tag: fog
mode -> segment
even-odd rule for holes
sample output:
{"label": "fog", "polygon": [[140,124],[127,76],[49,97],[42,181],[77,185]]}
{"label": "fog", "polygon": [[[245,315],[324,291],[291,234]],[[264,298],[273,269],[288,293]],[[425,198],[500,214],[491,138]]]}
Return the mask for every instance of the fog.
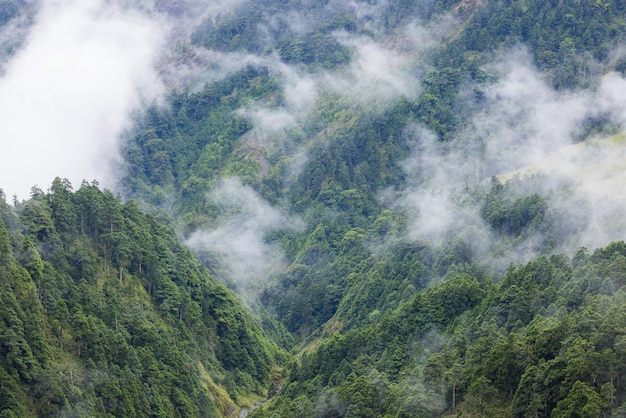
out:
{"label": "fog", "polygon": [[[186,245],[198,252],[218,254],[220,262],[226,269],[225,276],[219,278],[234,282],[242,293],[250,292],[263,281],[271,269],[280,267],[284,259],[282,251],[278,243],[268,240],[269,233],[279,230],[300,230],[304,224],[297,218],[284,213],[273,207],[261,197],[250,187],[243,184],[238,178],[228,178],[222,180],[208,193],[207,198],[210,203],[219,209],[220,215],[214,228],[194,232],[186,241]],[[254,296],[249,299],[254,303]]]}
{"label": "fog", "polygon": [[[413,241],[420,240],[440,245],[456,237],[463,237],[470,243],[476,259],[506,267],[511,262],[520,263],[537,256],[541,245],[548,237],[529,232],[518,237],[504,238],[485,223],[480,214],[480,205],[472,196],[490,191],[491,179],[494,175],[502,182],[512,181],[513,185],[507,189],[511,200],[537,192],[548,200],[547,218],[551,224],[550,233],[559,240],[552,251],[572,254],[581,246],[593,249],[626,236],[626,223],[618,214],[626,199],[623,191],[626,184],[624,157],[626,153],[623,136],[606,138],[599,134],[580,143],[581,133],[589,120],[601,117],[624,129],[625,118],[623,93],[626,80],[618,74],[609,73],[597,80],[596,87],[574,92],[557,92],[550,87],[523,48],[517,48],[504,54],[484,68],[494,76],[494,82],[466,87],[480,93],[480,102],[472,102],[471,95],[460,94],[458,101],[467,109],[475,109],[466,126],[458,133],[452,143],[442,143],[427,129],[415,125],[408,129],[406,135],[412,149],[411,157],[401,163],[409,181],[406,189],[397,193],[394,198],[384,197],[391,205],[408,213],[413,218],[406,238]],[[490,253],[499,246],[497,260]]]}
{"label": "fog", "polygon": [[[314,113],[325,106],[325,100],[338,97],[343,106],[360,108],[367,112],[379,112],[401,98],[416,100],[421,90],[420,79],[424,70],[420,57],[440,39],[456,27],[457,22],[447,17],[428,22],[417,19],[409,20],[392,34],[378,33],[370,36],[338,30],[332,33],[333,38],[352,52],[350,62],[335,69],[317,68],[313,70],[302,64],[289,64],[283,61],[277,52],[260,55],[251,52],[239,51],[231,52],[211,51],[206,54],[208,65],[196,75],[195,89],[207,82],[214,82],[249,66],[266,69],[282,93],[279,103],[251,102],[236,111],[238,115],[246,117],[253,127],[241,140],[247,149],[259,149],[258,155],[280,154],[287,164],[284,182],[286,188],[299,175],[308,162],[310,149],[320,141],[328,140],[325,135],[307,137],[299,144],[293,138],[302,139],[304,128]],[[250,291],[259,286],[271,270],[280,267],[285,260],[277,243],[267,243],[264,237],[278,229],[304,227],[264,200],[252,189],[233,178],[221,183],[208,194],[208,203],[237,210],[222,212],[216,224],[203,227],[192,234],[186,244],[197,252],[209,251],[220,255],[227,279],[235,283],[255,303]],[[371,29],[372,20],[388,5],[384,2],[374,6],[353,2],[347,5],[330,2],[325,11],[332,15],[332,9],[356,9],[358,28]],[[297,34],[311,30],[311,20],[289,11],[272,17],[268,22],[260,24],[260,32],[268,34],[283,20],[288,21],[290,30]],[[260,175],[267,173],[263,162]]]}
{"label": "fog", "polygon": [[162,22],[133,8],[114,3],[97,0],[88,1],[62,0],[42,2],[23,46],[12,56],[0,81],[0,137],[2,141],[2,163],[0,167],[0,186],[8,196],[15,194],[21,199],[27,198],[32,186],[37,185],[45,190],[56,176],[67,178],[76,185],[84,179],[91,180],[96,179],[106,185],[110,184],[109,164],[117,158],[118,135],[127,126],[129,112],[145,100],[157,97],[163,88],[152,65],[167,32]]}
{"label": "fog", "polygon": [[[422,19],[419,14],[387,33],[382,22],[392,3],[330,2],[315,13],[324,16],[349,10],[355,16],[356,31],[337,30],[330,33],[333,39],[351,52],[350,63],[332,69],[285,63],[272,45],[275,30],[285,24],[293,34],[304,34],[316,26],[304,15],[291,10],[264,17],[257,27],[261,41],[266,43],[264,52],[210,50],[190,44],[190,35],[202,20],[214,21],[246,5],[247,1],[159,1],[49,0],[32,4],[29,13],[1,28],[2,45],[17,45],[3,64],[0,80],[0,136],[3,147],[0,184],[6,195],[26,199],[33,185],[45,190],[55,176],[68,178],[76,187],[83,180],[98,180],[104,187],[114,187],[118,179],[113,168],[119,160],[120,135],[131,126],[130,114],[146,103],[159,102],[168,88],[195,90],[250,66],[266,69],[282,93],[279,102],[249,102],[236,112],[250,121],[253,128],[241,140],[264,155],[282,152],[288,161],[286,186],[300,174],[316,141],[328,140],[321,135],[296,143],[291,142],[329,97],[338,97],[341,105],[373,113],[403,98],[413,102],[420,96],[422,76],[427,70],[422,58],[434,45],[457,31],[460,23],[452,14]],[[518,181],[517,194],[536,192],[548,197],[549,215],[556,219],[567,214],[578,228],[558,227],[562,241],[556,249],[570,252],[582,245],[593,248],[624,235],[626,228],[617,216],[624,201],[620,142],[592,141],[577,145],[589,119],[605,118],[621,128],[626,124],[625,81],[621,75],[609,72],[597,80],[591,89],[573,92],[558,92],[552,89],[522,46],[501,53],[482,68],[494,81],[478,85],[467,82],[456,101],[467,122],[449,143],[443,143],[424,127],[414,123],[405,128],[411,156],[400,163],[408,177],[407,186],[384,192],[383,202],[408,214],[411,222],[406,239],[441,245],[457,235],[471,240],[476,257],[486,258],[499,239],[482,219],[471,193],[488,191],[492,175],[504,181],[542,175],[542,181]],[[262,260],[235,273],[249,279],[268,269],[265,260],[281,255],[260,237],[277,227],[277,210],[233,178],[208,194],[220,206],[228,190],[238,187],[239,197],[252,199],[239,207],[265,207],[264,213],[246,212],[255,222],[244,222],[241,213],[222,214],[222,224],[199,232],[190,243],[208,242],[228,259]],[[510,253],[518,261],[536,255],[535,243],[543,238],[529,235],[511,244]],[[241,252],[236,243],[224,238],[231,235],[245,237],[255,256]],[[616,60],[625,53],[618,47],[612,54]],[[431,1],[415,7],[432,10]]]}
{"label": "fog", "polygon": [[[186,45],[192,31],[201,20],[232,11],[246,1],[223,1],[173,0],[169,1],[133,0],[43,0],[27,2],[20,14],[0,28],[0,55],[5,59],[0,64],[0,136],[3,152],[0,167],[0,187],[6,195],[26,199],[33,185],[46,190],[55,177],[68,178],[76,188],[83,180],[97,180],[102,186],[113,188],[118,180],[115,168],[118,162],[121,134],[131,127],[131,113],[148,103],[161,100],[167,88],[180,87],[196,79],[200,69],[214,60],[210,52]],[[184,55],[181,48],[189,49]]]}

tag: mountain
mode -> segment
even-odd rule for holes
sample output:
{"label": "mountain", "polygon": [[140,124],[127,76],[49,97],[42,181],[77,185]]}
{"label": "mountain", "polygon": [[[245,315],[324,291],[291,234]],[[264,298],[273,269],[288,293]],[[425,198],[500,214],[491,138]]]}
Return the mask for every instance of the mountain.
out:
{"label": "mountain", "polygon": [[34,188],[30,199],[12,207],[1,201],[2,307],[0,315],[2,392],[0,396],[3,416],[228,416],[253,392],[263,395],[270,385],[270,371],[280,369],[288,359],[287,354],[267,338],[239,301],[204,268],[178,240],[167,215],[145,215],[134,202],[123,203],[109,191],[85,182],[75,193],[67,181],[56,179],[47,194]]}
{"label": "mountain", "polygon": [[[625,6],[621,2],[508,0],[466,1],[334,1],[244,0],[206,5],[191,0],[158,2],[132,9],[176,26],[156,67],[167,93],[147,98],[122,135],[113,193],[86,182],[74,193],[66,180],[57,179],[47,193],[33,188],[30,199],[3,206],[5,262],[9,281],[3,352],[6,399],[14,414],[138,415],[151,410],[169,416],[231,416],[255,397],[269,400],[248,413],[253,417],[621,416],[625,409],[623,319],[626,249],[621,155],[626,118]],[[36,306],[37,315],[27,319],[25,306]],[[157,336],[143,340],[147,327]]]}

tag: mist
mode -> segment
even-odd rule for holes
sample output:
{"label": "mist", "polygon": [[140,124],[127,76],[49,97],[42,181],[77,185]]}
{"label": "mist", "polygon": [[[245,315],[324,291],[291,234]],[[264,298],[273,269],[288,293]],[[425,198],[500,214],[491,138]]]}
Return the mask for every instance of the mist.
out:
{"label": "mist", "polygon": [[12,56],[0,81],[0,136],[3,142],[2,164],[0,164],[0,186],[8,196],[15,195],[22,199],[28,197],[29,191],[35,184],[45,190],[56,176],[69,179],[76,186],[84,179],[90,180],[97,179],[103,186],[112,184],[110,164],[118,158],[118,135],[129,124],[129,112],[140,105],[141,101],[156,98],[163,90],[153,66],[158,50],[163,46],[167,29],[163,22],[136,9],[119,4],[97,0],[90,1],[63,0],[42,2],[23,47]]}
{"label": "mist", "polygon": [[[626,183],[624,158],[626,154],[624,137],[598,134],[581,142],[581,135],[588,121],[595,118],[604,118],[623,130],[626,117],[623,94],[626,81],[621,75],[609,73],[598,79],[594,88],[577,91],[557,92],[550,87],[523,48],[518,48],[501,56],[484,69],[494,75],[495,81],[481,85],[468,85],[466,91],[479,91],[480,102],[473,102],[475,95],[462,92],[458,99],[462,108],[477,109],[469,116],[469,122],[450,143],[441,143],[429,129],[418,126],[409,127],[405,134],[412,149],[411,156],[401,163],[409,181],[406,188],[390,199],[389,192],[383,198],[395,208],[406,211],[412,220],[406,238],[411,241],[425,241],[439,246],[458,237],[470,243],[474,258],[505,269],[511,262],[520,263],[536,257],[542,249],[541,244],[556,238],[552,252],[564,252],[570,255],[583,246],[591,250],[626,237],[626,222],[619,214],[626,200],[623,190]],[[499,182],[511,184],[506,188],[510,201],[535,193],[545,196],[548,205],[545,217],[550,225],[550,237],[529,230],[516,237],[504,237],[488,225],[480,214],[481,204],[475,196],[488,193],[494,176]],[[497,258],[491,252],[499,247]]]}
{"label": "mist", "polygon": [[[0,83],[0,138],[4,141],[0,186],[7,195],[24,199],[35,184],[45,190],[55,176],[67,178],[76,186],[83,180],[97,180],[105,187],[115,187],[121,134],[131,126],[130,114],[144,104],[161,100],[167,88],[182,88],[191,84],[190,91],[226,77],[248,66],[264,67],[283,92],[279,103],[250,102],[236,112],[250,120],[252,128],[242,141],[266,154],[279,151],[292,160],[285,183],[297,176],[307,162],[309,151],[320,138],[312,137],[298,144],[292,142],[326,98],[340,96],[341,102],[367,112],[380,110],[402,98],[412,101],[419,98],[421,78],[426,69],[419,59],[437,42],[457,30],[459,23],[452,15],[437,16],[424,21],[417,17],[387,34],[379,21],[390,3],[330,2],[319,13],[331,15],[338,10],[351,10],[357,20],[354,33],[339,29],[330,35],[351,52],[351,61],[332,70],[285,63],[272,47],[272,29],[284,20],[295,34],[311,30],[311,21],[292,11],[269,17],[258,28],[267,35],[268,49],[263,53],[213,51],[189,44],[189,36],[199,22],[233,12],[248,1],[164,1],[160,2],[49,0],[33,6],[32,25],[25,25],[26,16],[2,29],[3,40],[24,39],[4,65]],[[487,193],[492,175],[503,181],[542,175],[545,181],[526,186],[525,193],[535,191],[549,197],[549,213],[555,217],[566,212],[582,227],[575,231],[561,231],[563,240],[557,248],[569,251],[583,245],[593,249],[626,233],[618,214],[623,201],[621,167],[623,152],[620,144],[589,141],[577,144],[589,118],[605,117],[623,129],[626,119],[626,104],[622,94],[626,81],[620,74],[610,73],[598,79],[593,88],[574,92],[558,92],[551,88],[522,46],[505,52],[483,68],[496,81],[479,85],[468,84],[458,98],[458,108],[468,113],[465,124],[451,143],[441,143],[424,126],[407,126],[406,136],[413,153],[401,164],[409,180],[405,188],[386,193],[384,200],[393,208],[404,210],[412,220],[406,239],[441,245],[458,235],[472,241],[476,257],[486,257],[499,239],[481,217],[471,194],[477,190]],[[269,268],[266,260],[282,255],[261,238],[268,230],[279,227],[281,217],[251,189],[228,180],[207,195],[221,206],[233,206],[226,191],[235,189],[254,204],[239,202],[239,211],[255,220],[249,222],[234,215],[210,231],[198,231],[189,244],[209,243],[228,259],[257,260],[234,276],[257,277]],[[510,251],[525,259],[536,254],[533,245],[517,240]],[[227,236],[245,237],[250,244],[245,250]],[[571,202],[584,202],[573,211]],[[538,243],[542,237],[525,237]],[[250,211],[255,204],[263,213]],[[613,55],[622,56],[619,47]]]}
{"label": "mist", "polygon": [[304,224],[300,219],[281,212],[261,197],[251,187],[244,185],[238,178],[228,178],[220,181],[213,189],[208,192],[207,199],[210,203],[218,208],[220,214],[215,224],[209,228],[197,230],[185,241],[186,245],[196,252],[208,252],[219,255],[220,262],[226,270],[226,274],[220,279],[234,283],[242,293],[248,294],[264,281],[270,271],[275,268],[280,268],[285,259],[279,244],[268,239],[269,233],[281,230],[301,230]]}
{"label": "mist", "polygon": [[0,75],[4,74],[9,59],[23,44],[33,23],[34,7],[37,3],[36,1],[28,4],[21,10],[8,8],[8,13],[5,9],[5,19],[0,21]]}

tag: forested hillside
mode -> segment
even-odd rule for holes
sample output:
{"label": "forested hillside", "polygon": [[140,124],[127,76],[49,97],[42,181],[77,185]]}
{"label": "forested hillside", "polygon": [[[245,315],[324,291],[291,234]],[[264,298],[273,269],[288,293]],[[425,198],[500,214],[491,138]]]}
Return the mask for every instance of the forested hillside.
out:
{"label": "forested hillside", "polygon": [[305,353],[293,369],[289,383],[268,412],[260,412],[254,416],[354,416],[365,417],[392,416],[413,417],[448,416],[548,416],[559,417],[582,416],[622,416],[625,389],[623,385],[624,367],[623,333],[625,301],[622,280],[625,246],[619,242],[590,254],[581,249],[571,261],[563,255],[541,258],[516,268],[512,267],[501,277],[489,278],[474,272],[448,271],[442,281],[419,293],[398,308],[369,319],[369,325],[331,336],[313,351]]}
{"label": "forested hillside", "polygon": [[249,393],[255,392],[262,396],[270,386],[270,370],[286,362],[286,354],[267,338],[241,305],[178,241],[168,215],[146,216],[133,201],[122,204],[109,190],[101,191],[96,184],[84,183],[75,193],[68,182],[57,178],[47,194],[34,188],[30,200],[9,207],[3,198],[0,204],[0,269],[2,300],[0,315],[0,362],[2,415],[9,417],[46,416],[224,416],[232,414]]}
{"label": "forested hillside", "polygon": [[[255,417],[401,417],[468,416],[606,417],[626,414],[624,285],[626,276],[625,165],[626,93],[626,7],[623,2],[511,0],[415,1],[243,0],[202,6],[193,1],[157,2],[154,11],[186,23],[157,64],[166,86],[164,96],[144,103],[121,138],[115,193],[84,182],[75,193],[67,181],[56,179],[46,193],[34,187],[30,199],[2,205],[4,316],[1,344],[2,401],[14,415],[233,416],[254,398],[270,400],[249,413]],[[8,1],[0,4],[8,24],[28,12],[23,3]]]}

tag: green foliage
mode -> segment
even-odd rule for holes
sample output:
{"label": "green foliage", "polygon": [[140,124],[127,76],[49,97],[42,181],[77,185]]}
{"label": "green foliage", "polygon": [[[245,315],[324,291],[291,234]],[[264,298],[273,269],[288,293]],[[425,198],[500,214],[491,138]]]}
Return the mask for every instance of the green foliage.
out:
{"label": "green foliage", "polygon": [[[591,255],[581,252],[573,262],[564,256],[543,257],[507,271],[495,287],[489,280],[467,274],[449,275],[445,281],[417,293],[411,301],[384,315],[377,323],[338,334],[322,343],[313,353],[304,355],[294,369],[289,383],[272,406],[272,410],[279,410],[284,398],[295,399],[304,395],[319,405],[333,405],[333,416],[350,416],[353,410],[359,414],[401,416],[411,409],[413,416],[421,416],[408,400],[399,408],[398,394],[408,392],[422,395],[421,407],[427,407],[426,396],[431,398],[431,409],[422,416],[438,416],[453,412],[475,416],[607,416],[626,401],[626,388],[619,378],[624,372],[624,342],[619,330],[623,327],[625,294],[623,286],[609,278],[609,274],[626,252],[624,243],[618,242],[598,250]],[[367,383],[374,376],[381,376],[375,394],[367,390]],[[338,403],[331,402],[329,393],[334,393]],[[613,283],[608,288],[602,284],[607,279]],[[577,297],[580,291],[584,292],[584,298]]]}
{"label": "green foliage", "polygon": [[[326,1],[310,0],[301,1],[275,0],[253,0],[225,14],[206,18],[196,29],[192,36],[192,43],[210,49],[225,51],[245,51],[261,54],[276,50],[285,62],[304,64],[315,70],[321,68],[334,68],[349,61],[350,53],[347,47],[339,43],[334,34],[341,31],[352,33],[359,31],[359,21],[364,19],[359,12],[359,7],[348,7],[330,4]],[[424,4],[418,2],[402,0],[392,0],[382,5],[377,12],[381,15],[373,22],[369,22],[369,30],[361,30],[368,35],[376,31],[391,31],[398,25],[418,15],[427,18],[451,6],[451,1]],[[295,14],[303,14],[307,20],[306,24],[292,21]]]}
{"label": "green foliage", "polygon": [[[251,392],[266,393],[271,367],[285,357],[275,344],[270,342],[233,296],[207,272],[178,241],[167,218],[142,214],[134,202],[123,203],[108,190],[102,191],[94,184],[85,183],[74,193],[66,180],[56,179],[49,193],[37,193],[32,199],[19,204],[12,210],[19,214],[23,230],[10,233],[0,221],[0,245],[2,257],[0,264],[0,373],[3,377],[0,393],[2,416],[205,416],[228,415],[234,400]],[[228,391],[217,391],[214,381]]]}
{"label": "green foliage", "polygon": [[0,261],[3,264],[8,264],[13,258],[13,252],[8,232],[5,227],[4,223],[0,218]]}
{"label": "green foliage", "polygon": [[[268,70],[249,67],[227,79],[211,85],[196,93],[181,92],[172,94],[169,109],[151,106],[144,116],[138,119],[132,138],[125,146],[124,153],[129,169],[124,181],[126,190],[135,196],[160,207],[170,207],[172,198],[166,196],[176,190],[178,214],[196,213],[201,217],[200,213],[208,208],[205,199],[207,187],[216,183],[222,170],[227,170],[231,176],[239,175],[245,179],[255,179],[258,168],[239,146],[238,138],[250,129],[250,122],[232,112],[250,100],[266,99],[270,101],[280,101],[275,83],[269,78]],[[200,218],[192,222],[201,222]]]}
{"label": "green foliage", "polygon": [[[421,94],[413,99],[400,99],[383,109],[365,103],[355,104],[335,93],[321,92],[309,115],[283,138],[248,141],[253,125],[237,110],[258,104],[278,109],[286,103],[275,70],[253,65],[194,91],[171,92],[167,107],[151,106],[138,119],[123,148],[127,171],[123,181],[124,193],[170,212],[186,234],[223,215],[207,198],[207,191],[222,178],[235,176],[285,213],[297,214],[307,226],[301,231],[270,231],[265,239],[280,246],[286,257],[259,291],[262,304],[272,312],[260,320],[287,347],[295,340],[304,348],[272,405],[256,410],[256,416],[437,416],[451,413],[478,416],[605,416],[624,407],[626,388],[621,380],[626,351],[622,336],[626,255],[624,243],[613,243],[591,255],[582,250],[571,260],[562,255],[550,256],[561,236],[559,215],[549,212],[550,196],[527,192],[515,181],[493,184],[471,195],[497,245],[489,255],[496,258],[529,237],[540,236],[529,249],[545,255],[501,274],[487,273],[478,264],[468,238],[448,237],[440,246],[402,241],[411,215],[393,209],[386,197],[405,190],[407,178],[399,163],[409,154],[405,141],[407,126],[426,126],[451,148],[481,103],[480,85],[493,77],[486,66],[499,53],[523,43],[555,90],[573,90],[589,86],[599,67],[624,72],[624,59],[613,59],[609,51],[625,34],[623,2],[510,0],[482,2],[416,1],[358,2],[349,7],[323,1],[252,0],[224,15],[207,18],[192,34],[193,44],[214,50],[274,54],[286,64],[310,74],[345,69],[355,52],[337,32],[396,44],[399,24],[418,18],[425,22],[445,10],[459,18],[459,26],[424,56]],[[250,391],[265,392],[271,365],[285,357],[225,289],[178,244],[165,214],[145,216],[133,202],[123,204],[110,193],[86,182],[75,193],[68,182],[56,178],[48,194],[34,188],[32,198],[12,210],[0,204],[0,267],[15,282],[4,288],[7,308],[2,312],[2,372],[11,391],[1,393],[14,414],[135,415],[185,416],[229,414],[230,399],[216,401],[215,383],[239,401]],[[611,122],[600,117],[586,122],[580,137],[608,129]],[[474,94],[475,111],[464,111],[459,102]],[[301,27],[290,19],[297,12],[310,21]],[[34,319],[24,314],[26,301],[35,309]],[[37,396],[26,395],[33,385]],[[302,166],[299,151],[307,156]]]}
{"label": "green foliage", "polygon": [[487,195],[481,213],[486,222],[499,232],[508,234],[514,236],[519,236],[525,228],[532,225],[541,223],[548,207],[545,199],[536,193],[510,201],[508,197],[511,193],[507,193],[506,186],[501,184],[495,177],[492,181],[492,187],[490,191]]}

